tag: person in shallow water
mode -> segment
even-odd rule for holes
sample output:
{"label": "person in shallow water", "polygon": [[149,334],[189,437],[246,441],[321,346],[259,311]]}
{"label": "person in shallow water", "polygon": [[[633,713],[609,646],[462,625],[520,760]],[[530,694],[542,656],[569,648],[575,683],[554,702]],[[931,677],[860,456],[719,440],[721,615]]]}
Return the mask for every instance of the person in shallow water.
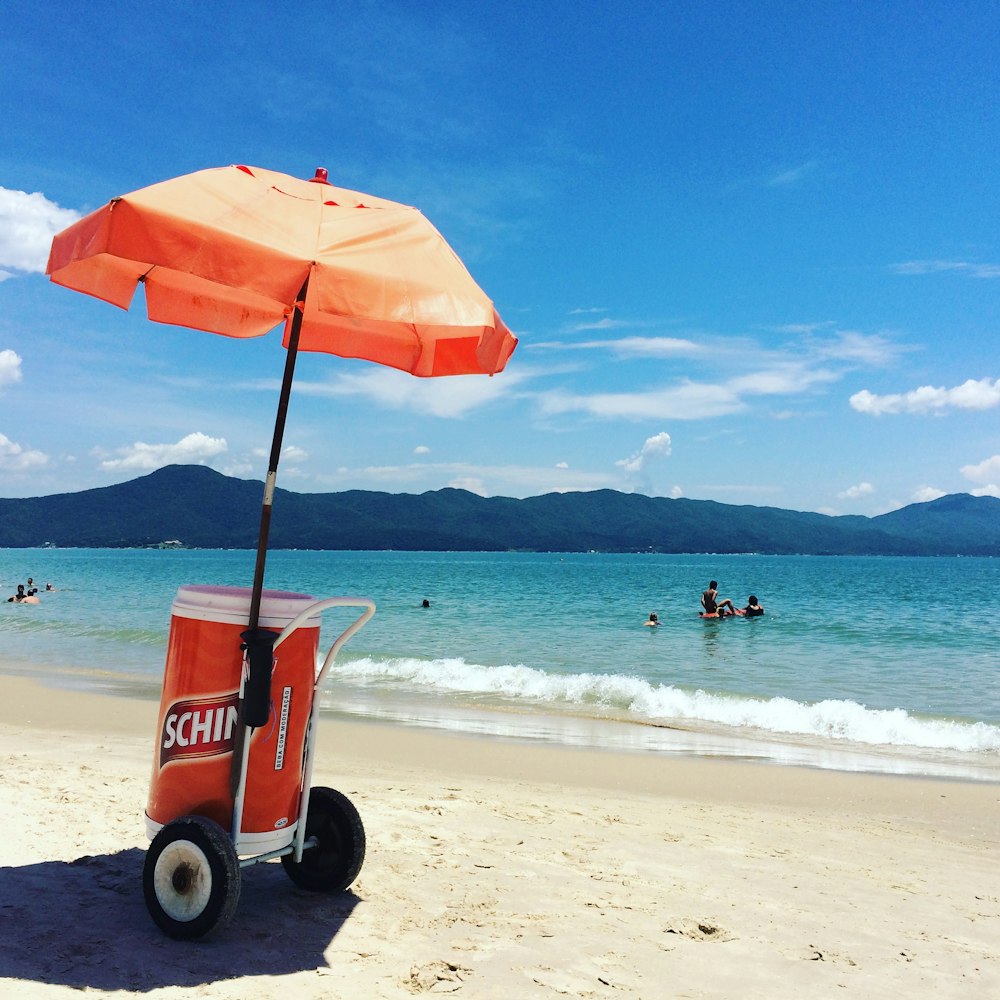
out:
{"label": "person in shallow water", "polygon": [[661,625],[656,612],[650,612],[648,620],[643,625],[650,627],[655,627]]}
{"label": "person in shallow water", "polygon": [[752,594],[748,596],[748,602],[744,610],[745,617],[753,617],[762,616],[764,613],[764,608],[759,604],[756,596]]}
{"label": "person in shallow water", "polygon": [[708,587],[701,596],[701,603],[704,609],[704,614],[713,614],[717,613],[721,616],[728,614],[736,614],[736,609],[731,599],[718,600],[717,595],[718,582],[714,580],[711,580]]}

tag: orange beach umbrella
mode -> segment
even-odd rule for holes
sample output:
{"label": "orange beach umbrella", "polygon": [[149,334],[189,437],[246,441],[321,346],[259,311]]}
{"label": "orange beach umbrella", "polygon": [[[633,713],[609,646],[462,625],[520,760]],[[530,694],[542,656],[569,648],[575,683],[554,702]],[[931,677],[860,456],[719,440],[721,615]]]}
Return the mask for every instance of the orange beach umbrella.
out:
{"label": "orange beach umbrella", "polygon": [[137,285],[144,285],[149,319],[239,338],[261,336],[283,322],[287,354],[264,495],[249,626],[256,630],[275,480],[297,351],[316,351],[375,362],[420,376],[497,373],[503,369],[517,343],[490,301],[440,234],[416,208],[330,185],[322,168],[308,182],[265,169],[240,165],[203,170],[156,184],[114,199],[54,237],[47,269],[52,281],[128,310]]}

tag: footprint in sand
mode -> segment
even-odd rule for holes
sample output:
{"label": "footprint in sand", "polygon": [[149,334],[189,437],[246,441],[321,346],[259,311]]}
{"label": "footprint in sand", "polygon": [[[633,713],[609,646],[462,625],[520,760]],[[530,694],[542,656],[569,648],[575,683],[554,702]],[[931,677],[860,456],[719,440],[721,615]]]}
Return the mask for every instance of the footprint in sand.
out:
{"label": "footprint in sand", "polygon": [[664,930],[665,934],[676,934],[695,941],[709,941],[720,942],[734,940],[734,935],[711,922],[687,918],[683,918],[672,922]]}

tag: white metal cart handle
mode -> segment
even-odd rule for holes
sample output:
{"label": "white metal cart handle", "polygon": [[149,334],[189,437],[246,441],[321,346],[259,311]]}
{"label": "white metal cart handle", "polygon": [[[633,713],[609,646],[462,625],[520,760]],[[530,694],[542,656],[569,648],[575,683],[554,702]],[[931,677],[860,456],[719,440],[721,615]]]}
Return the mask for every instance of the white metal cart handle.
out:
{"label": "white metal cart handle", "polygon": [[375,613],[376,607],[372,599],[359,597],[332,597],[315,602],[304,609],[286,626],[272,645],[275,650],[293,632],[310,618],[333,607],[348,607],[365,608],[364,612],[340,634],[331,647],[315,680],[315,687],[318,689],[343,645],[367,623]]}
{"label": "white metal cart handle", "polygon": [[[299,824],[294,840],[295,861],[301,862],[313,761],[312,747],[319,710],[319,688],[341,647],[372,618],[376,609],[374,602],[368,598],[352,597],[335,597],[318,601],[308,606],[293,619],[278,636],[271,649],[275,649],[308,619],[328,609],[335,607],[348,607],[365,608],[364,612],[342,632],[333,644],[316,676],[303,762],[303,785],[300,800]],[[244,743],[240,763],[239,780],[234,796],[234,804],[231,829],[234,843],[236,843],[242,827],[247,768],[249,759],[249,745]]]}

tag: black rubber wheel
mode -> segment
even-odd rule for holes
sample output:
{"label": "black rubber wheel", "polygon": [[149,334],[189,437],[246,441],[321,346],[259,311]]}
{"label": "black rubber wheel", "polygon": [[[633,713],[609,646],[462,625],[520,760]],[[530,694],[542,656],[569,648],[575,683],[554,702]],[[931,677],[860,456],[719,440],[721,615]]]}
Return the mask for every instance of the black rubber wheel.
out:
{"label": "black rubber wheel", "polygon": [[297,886],[311,891],[332,893],[344,890],[355,880],[363,864],[366,844],[364,828],[359,814],[349,799],[338,791],[325,787],[313,787],[310,792],[305,833],[306,841],[316,837],[317,845],[311,848],[307,846],[300,863],[296,864],[292,855],[282,856],[281,860],[286,872]]}
{"label": "black rubber wheel", "polygon": [[204,937],[222,928],[231,920],[239,901],[241,881],[238,857],[228,834],[216,822],[200,816],[185,816],[166,824],[155,836],[147,853],[143,871],[143,887],[146,904],[152,918],[158,927],[171,937],[179,939],[195,939]]}

